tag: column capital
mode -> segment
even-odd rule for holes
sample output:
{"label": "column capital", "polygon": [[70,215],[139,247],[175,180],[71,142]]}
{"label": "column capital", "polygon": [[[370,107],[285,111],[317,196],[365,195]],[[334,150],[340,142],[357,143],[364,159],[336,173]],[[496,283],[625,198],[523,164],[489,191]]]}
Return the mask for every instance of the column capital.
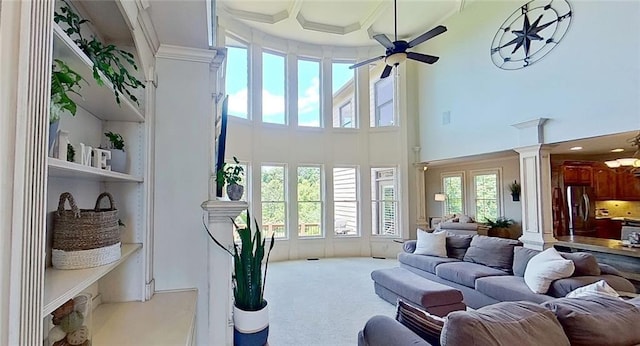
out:
{"label": "column capital", "polygon": [[244,210],[248,209],[248,203],[244,201],[213,200],[208,200],[201,204],[202,209],[208,213],[209,217],[209,222],[229,222],[234,219]]}

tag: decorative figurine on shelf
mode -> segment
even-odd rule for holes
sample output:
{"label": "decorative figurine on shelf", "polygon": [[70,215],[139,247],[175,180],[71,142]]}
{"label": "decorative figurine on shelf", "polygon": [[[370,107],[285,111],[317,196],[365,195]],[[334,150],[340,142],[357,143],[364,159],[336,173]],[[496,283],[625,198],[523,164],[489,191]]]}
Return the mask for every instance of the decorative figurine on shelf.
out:
{"label": "decorative figurine on shelf", "polygon": [[123,173],[127,172],[126,166],[127,162],[127,157],[126,153],[124,149],[125,145],[123,137],[119,134],[110,131],[103,134],[108,138],[109,142],[108,146],[110,153],[110,166],[112,171]]}

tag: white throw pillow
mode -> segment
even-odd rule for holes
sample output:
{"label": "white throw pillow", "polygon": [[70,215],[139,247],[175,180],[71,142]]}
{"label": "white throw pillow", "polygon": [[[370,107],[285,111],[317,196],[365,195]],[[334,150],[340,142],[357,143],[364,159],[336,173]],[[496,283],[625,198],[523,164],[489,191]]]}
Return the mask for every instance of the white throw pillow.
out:
{"label": "white throw pillow", "polygon": [[429,233],[419,229],[417,231],[417,237],[416,248],[413,254],[424,255],[428,255],[442,257],[447,257],[446,244],[446,232],[434,233]]}
{"label": "white throw pillow", "polygon": [[577,288],[566,295],[567,298],[577,298],[596,295],[615,297],[616,298],[620,296],[606,281],[601,280],[591,284]]}
{"label": "white throw pillow", "polygon": [[531,258],[526,267],[524,275],[524,280],[528,287],[535,293],[546,294],[553,280],[570,277],[573,273],[575,269],[573,261],[565,259],[553,248],[549,248]]}
{"label": "white throw pillow", "polygon": [[464,214],[459,216],[459,222],[462,223],[471,223],[475,221],[469,216]]}

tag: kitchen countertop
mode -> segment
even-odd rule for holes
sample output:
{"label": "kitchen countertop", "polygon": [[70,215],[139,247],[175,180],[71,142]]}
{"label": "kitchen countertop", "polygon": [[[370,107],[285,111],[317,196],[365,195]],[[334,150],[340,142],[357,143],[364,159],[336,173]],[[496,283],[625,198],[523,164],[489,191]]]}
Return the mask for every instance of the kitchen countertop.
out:
{"label": "kitchen countertop", "polygon": [[553,244],[555,245],[573,248],[593,251],[619,255],[640,258],[640,248],[634,248],[622,246],[622,241],[618,240],[580,236],[560,236],[555,238],[559,241]]}

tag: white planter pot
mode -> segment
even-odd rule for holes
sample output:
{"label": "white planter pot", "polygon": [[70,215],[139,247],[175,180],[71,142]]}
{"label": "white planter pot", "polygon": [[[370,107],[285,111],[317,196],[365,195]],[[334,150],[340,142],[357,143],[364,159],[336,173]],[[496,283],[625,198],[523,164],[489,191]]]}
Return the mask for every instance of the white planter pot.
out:
{"label": "white planter pot", "polygon": [[249,334],[258,332],[265,329],[269,325],[268,305],[261,310],[257,311],[245,311],[238,308],[234,305],[233,310],[233,317],[235,329],[240,332]]}
{"label": "white planter pot", "polygon": [[123,173],[127,173],[127,155],[125,151],[121,150],[114,149],[110,149],[111,157],[109,165],[111,166],[111,170],[117,172]]}

